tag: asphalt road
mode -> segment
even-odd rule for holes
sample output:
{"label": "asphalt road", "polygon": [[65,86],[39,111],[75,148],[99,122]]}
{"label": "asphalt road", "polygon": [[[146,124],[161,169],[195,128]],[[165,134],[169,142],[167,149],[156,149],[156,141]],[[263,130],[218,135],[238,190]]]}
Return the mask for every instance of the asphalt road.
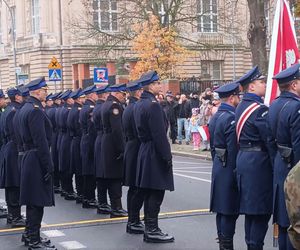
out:
{"label": "asphalt road", "polygon": [[[161,211],[161,217],[159,224],[162,229],[175,237],[175,242],[170,244],[154,244],[144,243],[141,235],[129,235],[125,233],[126,219],[110,219],[109,216],[96,214],[96,209],[83,209],[73,201],[66,201],[58,195],[56,195],[56,206],[51,208],[46,208],[43,223],[44,227],[42,229],[43,235],[49,237],[58,249],[106,249],[110,250],[119,249],[125,250],[138,249],[175,249],[182,250],[189,249],[212,250],[217,250],[218,246],[215,240],[216,236],[215,215],[208,212],[210,191],[211,166],[211,162],[197,159],[175,156],[174,163],[175,192],[166,192],[166,194]],[[0,219],[0,249],[6,250],[17,249],[26,249],[20,242],[21,234],[22,230],[13,231],[7,227],[5,219]],[[243,216],[239,217],[237,224],[235,239],[235,249],[240,250],[247,249],[244,241]],[[265,242],[265,250],[269,250],[273,249],[272,227],[271,224]],[[126,207],[126,195],[127,189],[123,188],[123,206]],[[0,192],[0,203],[4,202],[4,193],[2,189]]]}

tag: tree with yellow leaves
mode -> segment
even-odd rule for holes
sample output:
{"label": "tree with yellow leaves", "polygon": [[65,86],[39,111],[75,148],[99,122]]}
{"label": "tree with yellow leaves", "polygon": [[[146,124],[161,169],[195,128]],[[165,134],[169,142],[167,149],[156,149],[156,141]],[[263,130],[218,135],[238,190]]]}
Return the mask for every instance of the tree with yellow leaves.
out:
{"label": "tree with yellow leaves", "polygon": [[150,17],[149,21],[145,21],[144,23],[135,25],[134,30],[138,35],[132,40],[132,51],[138,56],[138,61],[134,68],[130,74],[131,79],[137,79],[142,74],[150,70],[156,70],[162,79],[179,77],[180,73],[176,67],[177,66],[183,63],[189,53],[187,49],[182,46],[178,40],[176,31],[170,27],[162,27],[157,17],[153,15]]}

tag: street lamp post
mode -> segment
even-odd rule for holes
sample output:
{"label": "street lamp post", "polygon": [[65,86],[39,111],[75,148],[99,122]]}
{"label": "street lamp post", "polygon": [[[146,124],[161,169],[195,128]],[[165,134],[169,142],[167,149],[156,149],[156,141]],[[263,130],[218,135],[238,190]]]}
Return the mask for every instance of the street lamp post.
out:
{"label": "street lamp post", "polygon": [[13,46],[13,52],[14,68],[15,80],[15,84],[18,85],[18,78],[16,70],[17,66],[16,49],[16,41],[15,24],[15,20],[12,9],[9,5],[6,0],[1,0],[4,2],[8,9],[11,17],[12,26],[12,30]]}

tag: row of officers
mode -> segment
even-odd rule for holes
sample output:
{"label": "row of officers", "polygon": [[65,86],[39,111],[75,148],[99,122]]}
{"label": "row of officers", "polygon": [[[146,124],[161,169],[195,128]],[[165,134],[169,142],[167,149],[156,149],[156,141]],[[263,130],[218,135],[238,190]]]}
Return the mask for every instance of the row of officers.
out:
{"label": "row of officers", "polygon": [[[113,218],[127,215],[121,204],[121,185],[129,186],[127,198],[128,221],[126,229],[128,233],[143,234],[145,242],[174,242],[174,237],[162,232],[158,226],[158,215],[164,196],[165,190],[174,190],[171,149],[166,135],[168,126],[166,117],[155,97],[161,88],[157,72],[148,72],[139,79],[126,85],[119,85],[97,88],[92,86],[83,90],[69,91],[49,96],[46,109],[41,103],[46,101],[47,85],[43,78],[31,82],[24,88],[15,88],[8,91],[11,102],[1,115],[0,124],[2,145],[1,150],[0,186],[5,189],[7,203],[12,225],[17,226],[23,224],[19,206],[26,205],[26,227],[22,239],[29,248],[54,248],[50,241],[40,237],[40,225],[43,215],[43,207],[54,205],[54,191],[59,192],[68,200],[76,199],[84,208],[97,207],[98,213],[110,213]],[[281,91],[280,96],[268,107],[263,104],[266,87],[265,78],[256,66],[236,82],[227,84],[217,89],[222,103],[209,124],[213,162],[210,210],[215,212],[219,245],[220,249],[233,249],[233,240],[237,218],[240,214],[245,215],[245,239],[248,250],[262,250],[270,218],[273,213],[273,221],[279,225],[279,249],[294,249],[286,231],[290,225],[285,205],[283,185],[288,173],[300,159],[300,65],[296,64],[275,76]],[[139,211],[144,204],[145,226],[140,220]],[[129,103],[125,109],[125,91],[129,92]],[[72,176],[75,175],[76,195],[72,184]],[[239,94],[240,88],[245,93],[240,103]],[[97,185],[98,203],[94,197]],[[107,192],[112,205],[108,205]]]}
{"label": "row of officers", "polygon": [[[75,200],[85,208],[97,208],[98,213],[108,214],[112,217],[128,217],[126,232],[132,234],[143,234],[145,242],[157,243],[174,241],[174,237],[161,231],[158,225],[158,215],[164,198],[165,190],[174,190],[171,149],[166,134],[168,127],[166,116],[155,97],[162,89],[156,71],[150,71],[131,83],[102,87],[90,86],[85,89],[47,95],[47,85],[44,78],[39,78],[22,87],[12,88],[7,91],[10,102],[1,114],[0,123],[1,147],[0,178],[0,188],[5,188],[6,201],[8,209],[8,222],[14,227],[26,226],[21,239],[29,249],[56,249],[50,240],[40,236],[40,228],[45,206],[54,206],[54,193],[60,193],[67,200]],[[122,193],[122,185],[128,186],[127,203],[127,212],[123,209],[121,201]],[[21,205],[26,205],[26,220],[21,214]],[[144,205],[144,224],[140,220],[140,210]],[[0,101],[5,96],[1,90]],[[74,191],[73,180],[74,175],[76,192]],[[126,106],[126,92],[129,100]],[[96,188],[98,198],[94,197]]]}
{"label": "row of officers", "polygon": [[[256,66],[235,82],[223,86],[217,89],[222,102],[217,112],[212,118],[209,125],[213,164],[212,175],[210,209],[216,213],[216,223],[220,249],[233,249],[233,239],[235,232],[236,221],[239,215],[245,215],[245,239],[248,250],[262,250],[270,219],[273,214],[273,223],[277,223],[279,230],[279,250],[285,250],[300,249],[295,243],[295,236],[299,240],[299,234],[291,234],[289,239],[288,230],[290,224],[295,225],[295,218],[289,218],[285,202],[284,183],[289,171],[300,161],[300,79],[299,64],[295,64],[272,78],[278,83],[281,94],[267,108],[263,100],[266,90],[266,79]],[[298,200],[293,203],[299,205],[299,196],[295,187],[295,196]],[[239,93],[241,89],[244,93],[240,102]],[[299,210],[298,222],[300,217]]]}

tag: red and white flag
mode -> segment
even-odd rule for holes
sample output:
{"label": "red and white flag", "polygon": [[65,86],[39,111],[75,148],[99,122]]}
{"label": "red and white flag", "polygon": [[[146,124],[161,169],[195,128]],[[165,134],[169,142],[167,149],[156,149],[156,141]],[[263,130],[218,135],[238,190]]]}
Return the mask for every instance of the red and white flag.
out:
{"label": "red and white flag", "polygon": [[274,17],[272,38],[270,52],[268,73],[266,94],[265,97],[265,104],[270,105],[273,100],[279,95],[279,91],[278,86],[276,81],[272,79],[274,75],[285,69],[298,62],[299,58],[299,54],[293,18],[291,14],[289,4],[287,0],[278,0]]}
{"label": "red and white flag", "polygon": [[200,126],[198,130],[200,134],[201,138],[202,136],[202,141],[208,141],[210,138],[209,129],[207,125],[202,125],[204,126]]}

